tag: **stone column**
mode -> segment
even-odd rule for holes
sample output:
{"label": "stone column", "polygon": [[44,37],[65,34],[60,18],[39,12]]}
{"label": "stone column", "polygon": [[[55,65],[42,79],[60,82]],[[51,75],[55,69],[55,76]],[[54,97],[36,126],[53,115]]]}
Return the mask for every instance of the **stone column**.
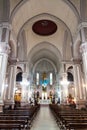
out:
{"label": "stone column", "polygon": [[61,80],[62,90],[62,100],[61,98],[62,101],[60,102],[64,102],[62,103],[67,104],[68,91],[68,86],[69,82],[67,80],[67,73],[65,71],[62,76],[62,82]]}
{"label": "stone column", "polygon": [[8,86],[6,90],[5,101],[4,100],[5,106],[6,106],[10,105],[13,109],[14,107],[14,92],[16,85],[16,72],[17,68],[16,67],[16,63],[9,65],[8,70],[8,75],[9,73],[8,78]]}
{"label": "stone column", "polygon": [[82,82],[82,78],[81,67],[80,63],[74,63],[73,67],[74,69],[74,80],[75,92],[76,104],[78,109],[83,108],[81,107],[85,107],[84,93]]}
{"label": "stone column", "polygon": [[29,74],[28,77],[28,99],[27,97],[28,103],[31,97],[32,92],[31,85],[31,81],[32,83],[31,79],[32,81],[31,74]]}
{"label": "stone column", "polygon": [[61,103],[66,104],[67,104],[67,98],[69,94],[68,93],[68,87],[69,83],[67,79],[67,74],[66,65],[66,61],[63,61],[62,64],[63,70],[62,74],[62,78],[61,85],[62,85],[61,90]]}
{"label": "stone column", "polygon": [[[82,44],[80,46],[80,51],[82,55],[83,68],[84,76],[84,84],[86,92],[85,91],[86,97],[86,99],[87,100],[87,40],[86,35],[87,27],[87,23],[83,22],[85,23],[81,23],[80,30],[81,38]],[[87,105],[87,101],[86,102],[86,106]]]}
{"label": "stone column", "polygon": [[87,42],[83,43],[82,43],[80,47],[80,51],[82,54],[83,67],[85,77],[85,81],[86,87],[87,89]]}
{"label": "stone column", "polygon": [[22,106],[28,103],[29,101],[28,96],[28,92],[29,86],[28,88],[29,84],[27,80],[27,75],[28,77],[27,73],[23,73],[23,77],[22,84],[21,83],[22,87],[21,102],[21,106]]}
{"label": "stone column", "polygon": [[6,71],[8,59],[8,55],[10,51],[10,48],[8,43],[9,39],[9,36],[10,28],[8,23],[4,23],[0,24],[0,113],[2,110],[2,108],[4,104],[3,103],[3,99],[4,93],[5,83],[4,85],[5,81]]}

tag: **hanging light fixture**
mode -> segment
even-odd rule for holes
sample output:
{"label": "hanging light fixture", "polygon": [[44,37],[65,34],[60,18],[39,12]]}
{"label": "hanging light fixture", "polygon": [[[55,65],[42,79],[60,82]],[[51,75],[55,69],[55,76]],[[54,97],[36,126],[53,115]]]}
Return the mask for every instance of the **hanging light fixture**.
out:
{"label": "hanging light fixture", "polygon": [[61,80],[60,83],[62,85],[69,85],[70,82],[65,78],[66,79]]}

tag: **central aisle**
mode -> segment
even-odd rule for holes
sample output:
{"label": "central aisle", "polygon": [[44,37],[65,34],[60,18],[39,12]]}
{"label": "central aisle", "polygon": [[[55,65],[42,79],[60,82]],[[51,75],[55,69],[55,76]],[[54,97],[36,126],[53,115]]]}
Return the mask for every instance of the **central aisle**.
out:
{"label": "central aisle", "polygon": [[40,110],[37,115],[33,123],[33,127],[32,125],[31,130],[60,130],[58,127],[58,126],[49,108],[49,105],[45,106],[47,105],[42,105],[44,106],[41,106]]}

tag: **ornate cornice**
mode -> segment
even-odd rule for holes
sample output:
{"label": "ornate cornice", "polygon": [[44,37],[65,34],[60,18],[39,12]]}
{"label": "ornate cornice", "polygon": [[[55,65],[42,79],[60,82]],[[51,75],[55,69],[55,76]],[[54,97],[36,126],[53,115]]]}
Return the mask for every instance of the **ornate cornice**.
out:
{"label": "ornate cornice", "polygon": [[15,63],[15,66],[17,62],[17,58],[13,57],[9,57],[8,60],[10,65],[14,65]]}
{"label": "ornate cornice", "polygon": [[76,64],[81,64],[82,60],[80,59],[72,59],[72,61],[62,61],[63,64],[73,64],[71,65]]}
{"label": "ornate cornice", "polygon": [[0,22],[0,27],[9,29],[10,31],[12,28],[11,24],[7,23],[9,22],[2,22],[1,24]]}
{"label": "ornate cornice", "polygon": [[82,62],[82,60],[78,59],[73,59],[73,63],[74,65],[77,64],[81,64]]}
{"label": "ornate cornice", "polygon": [[87,22],[83,22],[79,24],[78,27],[78,33],[82,28],[87,27]]}

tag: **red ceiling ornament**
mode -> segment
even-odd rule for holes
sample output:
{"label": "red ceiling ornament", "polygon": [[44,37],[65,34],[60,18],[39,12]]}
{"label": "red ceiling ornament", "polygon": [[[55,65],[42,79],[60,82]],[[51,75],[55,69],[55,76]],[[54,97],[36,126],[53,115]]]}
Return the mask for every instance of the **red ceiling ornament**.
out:
{"label": "red ceiling ornament", "polygon": [[32,30],[37,34],[43,36],[48,36],[54,34],[57,30],[57,26],[53,21],[44,19],[42,20],[40,20],[34,23],[32,27]]}

